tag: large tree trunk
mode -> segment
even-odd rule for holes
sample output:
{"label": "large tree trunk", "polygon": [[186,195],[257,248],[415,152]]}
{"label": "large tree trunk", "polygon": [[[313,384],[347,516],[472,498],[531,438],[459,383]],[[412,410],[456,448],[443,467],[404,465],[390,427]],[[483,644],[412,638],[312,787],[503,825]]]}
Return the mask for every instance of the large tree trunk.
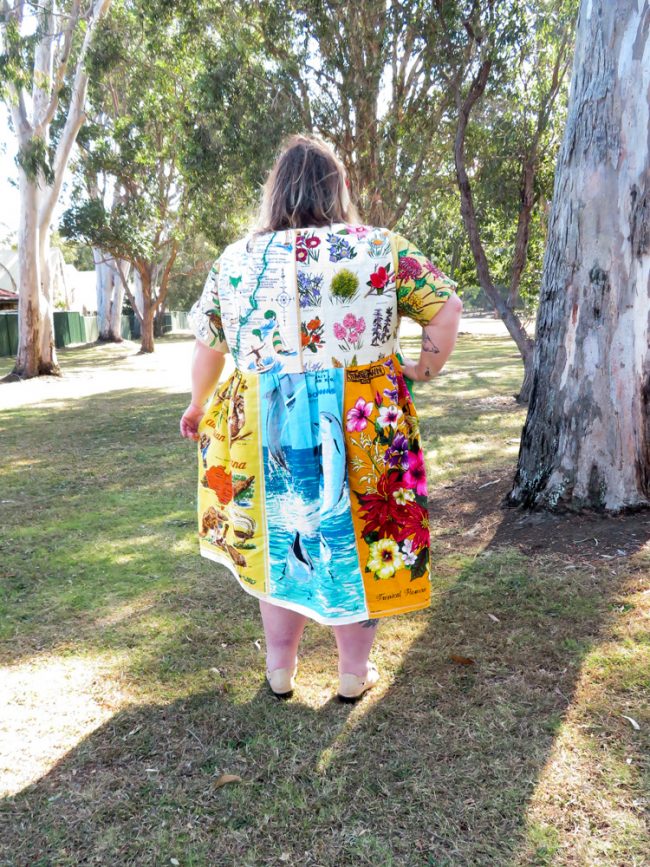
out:
{"label": "large tree trunk", "polygon": [[[109,254],[97,248],[93,248],[93,255],[95,263],[98,330],[98,340],[104,342],[122,342],[121,329],[121,314],[124,292],[123,283],[127,280],[129,267],[127,263],[117,261]],[[122,267],[123,280],[118,270]]]}
{"label": "large tree trunk", "polygon": [[27,378],[39,375],[41,371],[40,364],[41,360],[40,353],[42,327],[42,320],[40,284],[40,258],[38,252],[38,187],[28,178],[23,170],[19,170],[20,217],[18,231],[18,292],[19,296],[18,319],[18,347],[15,365],[12,374]]}
{"label": "large tree trunk", "polygon": [[507,502],[528,507],[616,512],[650,506],[650,125],[648,102],[650,87],[650,8],[633,0],[583,0],[580,11],[566,132],[558,161],[538,316],[533,389],[522,441],[516,478]]}

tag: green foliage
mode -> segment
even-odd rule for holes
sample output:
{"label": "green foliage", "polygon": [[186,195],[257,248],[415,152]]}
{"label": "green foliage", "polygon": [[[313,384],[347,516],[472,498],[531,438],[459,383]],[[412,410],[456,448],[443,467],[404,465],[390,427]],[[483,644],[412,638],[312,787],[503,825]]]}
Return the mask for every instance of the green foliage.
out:
{"label": "green foliage", "polygon": [[340,298],[351,298],[357,290],[359,285],[359,281],[357,275],[347,269],[341,269],[333,278],[331,284],[331,291],[334,296]]}
{"label": "green foliage", "polygon": [[50,160],[50,154],[43,138],[39,136],[32,136],[27,142],[20,147],[16,159],[17,163],[30,181],[37,181],[42,175],[48,184],[52,184],[54,180],[54,175]]}

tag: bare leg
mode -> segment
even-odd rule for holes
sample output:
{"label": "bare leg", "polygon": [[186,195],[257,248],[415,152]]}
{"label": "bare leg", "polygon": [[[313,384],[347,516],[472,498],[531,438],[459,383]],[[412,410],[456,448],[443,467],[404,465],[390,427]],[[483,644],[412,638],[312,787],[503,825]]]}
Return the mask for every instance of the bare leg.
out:
{"label": "bare leg", "polygon": [[306,616],[293,611],[259,599],[260,610],[266,639],[266,664],[269,671],[279,668],[286,668],[293,669],[296,662],[297,652],[301,637],[307,620]]}
{"label": "bare leg", "polygon": [[350,673],[364,678],[368,672],[367,666],[368,658],[377,630],[378,619],[363,621],[363,622],[332,627],[334,632],[339,654],[339,674]]}

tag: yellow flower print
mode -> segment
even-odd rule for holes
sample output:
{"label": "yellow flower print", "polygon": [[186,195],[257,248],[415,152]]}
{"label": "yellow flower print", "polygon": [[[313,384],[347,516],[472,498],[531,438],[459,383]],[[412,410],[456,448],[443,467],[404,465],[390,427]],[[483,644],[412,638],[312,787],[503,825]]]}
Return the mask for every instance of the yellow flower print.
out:
{"label": "yellow flower print", "polygon": [[375,573],[375,577],[381,579],[388,579],[392,577],[398,569],[404,567],[404,559],[397,543],[391,539],[381,539],[369,545],[369,558],[367,564],[367,568]]}

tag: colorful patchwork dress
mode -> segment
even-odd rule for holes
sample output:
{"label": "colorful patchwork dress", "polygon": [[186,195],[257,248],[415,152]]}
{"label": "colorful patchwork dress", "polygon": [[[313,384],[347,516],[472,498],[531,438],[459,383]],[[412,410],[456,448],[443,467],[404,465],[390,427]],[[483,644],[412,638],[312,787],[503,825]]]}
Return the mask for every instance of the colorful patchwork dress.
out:
{"label": "colorful patchwork dress", "polygon": [[400,235],[384,228],[336,223],[331,226],[253,234],[227,247],[211,269],[202,294],[189,313],[195,338],[216,350],[232,353],[237,370],[216,389],[199,426],[198,530],[201,555],[227,567],[246,591],[259,598],[302,613],[323,624],[338,625],[422,609],[430,605],[429,528],[425,463],[415,409],[400,366],[397,341],[400,316],[408,316],[424,326],[432,320],[457,285]]}

